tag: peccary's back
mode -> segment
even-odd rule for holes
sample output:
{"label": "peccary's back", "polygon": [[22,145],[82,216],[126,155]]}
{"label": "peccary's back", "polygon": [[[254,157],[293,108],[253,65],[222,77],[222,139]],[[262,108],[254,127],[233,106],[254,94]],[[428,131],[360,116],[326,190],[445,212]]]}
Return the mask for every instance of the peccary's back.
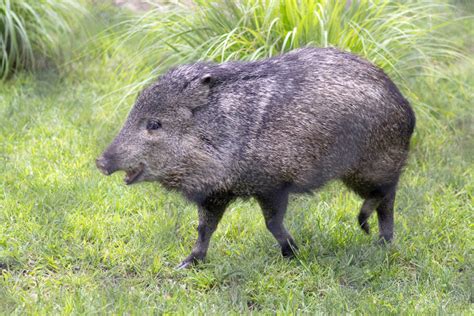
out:
{"label": "peccary's back", "polygon": [[207,130],[211,131],[213,140],[223,164],[229,169],[227,183],[242,194],[251,194],[282,183],[292,183],[297,189],[306,190],[315,188],[334,178],[340,178],[352,173],[366,170],[371,181],[381,181],[393,174],[399,174],[407,155],[409,140],[414,127],[414,115],[408,103],[383,71],[357,56],[334,49],[305,48],[274,58],[250,63],[229,63],[213,66],[221,82],[211,91],[209,107],[203,115]]}

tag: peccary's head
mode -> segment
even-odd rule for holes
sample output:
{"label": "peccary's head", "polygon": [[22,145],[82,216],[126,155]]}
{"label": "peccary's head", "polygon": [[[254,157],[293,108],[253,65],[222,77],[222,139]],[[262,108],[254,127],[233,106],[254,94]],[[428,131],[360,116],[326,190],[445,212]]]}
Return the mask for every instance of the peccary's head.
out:
{"label": "peccary's head", "polygon": [[125,180],[126,184],[130,184],[145,181],[160,181],[172,187],[179,186],[180,177],[191,171],[192,161],[199,160],[200,154],[200,141],[196,131],[198,129],[194,120],[194,111],[207,104],[208,95],[213,78],[206,71],[209,65],[203,64],[197,64],[190,66],[182,66],[169,72],[161,77],[157,82],[141,92],[123,127],[114,140],[96,161],[96,165],[104,174],[109,175],[117,171],[122,170],[126,172]]}

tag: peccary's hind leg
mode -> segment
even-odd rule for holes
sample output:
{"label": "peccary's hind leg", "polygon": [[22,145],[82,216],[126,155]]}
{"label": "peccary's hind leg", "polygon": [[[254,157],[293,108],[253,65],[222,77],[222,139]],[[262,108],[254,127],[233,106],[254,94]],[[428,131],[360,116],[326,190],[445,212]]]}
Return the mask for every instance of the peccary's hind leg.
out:
{"label": "peccary's hind leg", "polygon": [[370,233],[370,227],[368,221],[368,220],[373,212],[379,204],[381,199],[379,198],[369,198],[364,201],[364,202],[361,208],[360,212],[358,216],[358,221],[361,228],[368,234]]}
{"label": "peccary's hind leg", "polygon": [[386,186],[378,188],[371,193],[370,197],[365,200],[358,217],[358,221],[361,227],[366,233],[370,233],[368,220],[373,211],[377,210],[380,241],[384,243],[387,243],[391,241],[393,237],[394,215],[394,204],[396,188],[396,184],[392,186]]}
{"label": "peccary's hind leg", "polygon": [[294,257],[294,250],[298,249],[293,239],[283,224],[284,216],[287,208],[288,200],[288,190],[280,190],[263,196],[258,196],[257,199],[261,207],[264,216],[267,229],[269,230],[278,242],[281,247],[281,252],[284,257]]}
{"label": "peccary's hind leg", "polygon": [[196,262],[204,260],[206,256],[210,241],[212,235],[216,229],[218,224],[224,213],[226,207],[232,198],[225,194],[221,194],[208,198],[198,206],[199,223],[197,229],[198,233],[198,237],[191,253],[177,268],[180,269],[185,268]]}
{"label": "peccary's hind leg", "polygon": [[398,179],[398,177],[392,177],[392,181],[387,184],[376,184],[371,181],[369,181],[358,175],[353,175],[344,179],[343,179],[346,184],[362,197],[365,199],[358,216],[358,221],[360,226],[367,234],[371,231],[367,220],[376,209],[378,217],[379,233],[381,241],[386,242],[390,242],[393,237],[394,216],[393,212],[395,195]]}
{"label": "peccary's hind leg", "polygon": [[380,242],[387,243],[391,241],[393,237],[394,217],[394,203],[396,192],[395,187],[387,193],[381,201],[379,205],[376,210],[377,210],[379,230]]}
{"label": "peccary's hind leg", "polygon": [[379,201],[378,199],[366,199],[363,204],[361,208],[360,212],[358,216],[358,221],[360,226],[365,233],[369,234],[370,232],[370,226],[368,222],[368,220],[375,209],[376,208]]}

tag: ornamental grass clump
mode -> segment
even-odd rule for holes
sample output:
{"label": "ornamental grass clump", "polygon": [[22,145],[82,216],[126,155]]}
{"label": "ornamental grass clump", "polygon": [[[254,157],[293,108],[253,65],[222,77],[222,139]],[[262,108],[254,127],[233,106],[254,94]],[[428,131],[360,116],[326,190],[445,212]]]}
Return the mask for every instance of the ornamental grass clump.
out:
{"label": "ornamental grass clump", "polygon": [[332,46],[361,55],[381,67],[396,80],[400,81],[405,75],[420,74],[429,59],[434,58],[441,60],[459,56],[459,52],[446,36],[441,34],[439,30],[450,23],[450,5],[429,1],[415,1],[401,2],[376,0],[344,1],[318,0],[267,0],[219,1],[197,0],[193,6],[174,7],[167,11],[160,7],[131,22],[129,30],[120,40],[136,40],[135,53],[130,55],[130,61],[124,62],[127,67],[132,63],[136,63],[144,71],[145,81],[155,78],[157,74],[175,64],[199,60],[210,60],[218,62],[233,60],[244,60],[248,61],[276,55],[297,48],[306,46],[327,47]]}
{"label": "ornamental grass clump", "polygon": [[4,80],[18,70],[23,69],[32,69],[41,61],[49,59],[55,62],[60,61],[67,39],[73,32],[72,27],[86,11],[79,1],[75,0],[0,0],[0,80]]}

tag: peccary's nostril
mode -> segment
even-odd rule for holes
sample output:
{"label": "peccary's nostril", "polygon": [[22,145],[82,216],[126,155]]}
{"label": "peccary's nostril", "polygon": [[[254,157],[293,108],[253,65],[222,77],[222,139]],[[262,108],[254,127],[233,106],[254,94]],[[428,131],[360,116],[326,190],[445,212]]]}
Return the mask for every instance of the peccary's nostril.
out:
{"label": "peccary's nostril", "polygon": [[107,167],[108,167],[107,159],[102,156],[96,159],[96,165],[99,170],[104,174],[106,175],[110,175],[111,172],[109,171]]}

